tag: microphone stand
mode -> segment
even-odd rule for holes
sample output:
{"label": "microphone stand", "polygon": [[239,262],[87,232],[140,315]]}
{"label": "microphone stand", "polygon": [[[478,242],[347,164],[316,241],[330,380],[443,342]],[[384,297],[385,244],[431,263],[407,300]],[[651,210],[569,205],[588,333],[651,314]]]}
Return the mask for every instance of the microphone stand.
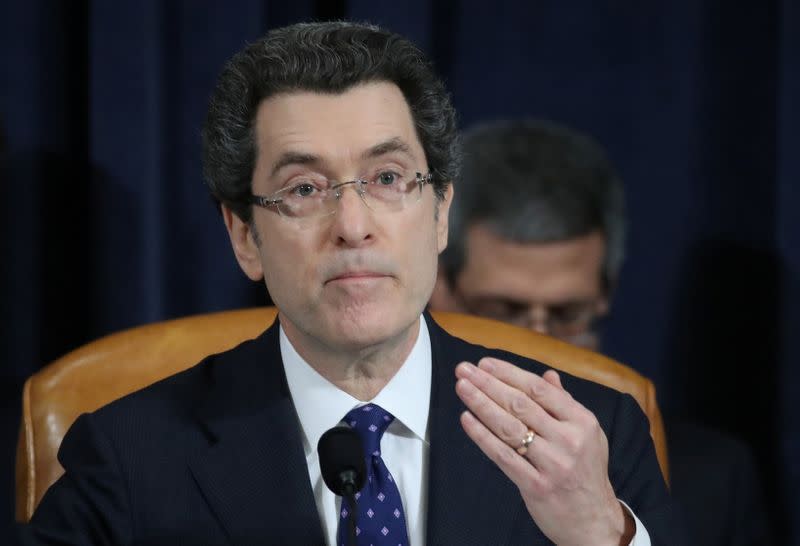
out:
{"label": "microphone stand", "polygon": [[351,546],[357,546],[356,522],[357,518],[357,502],[354,494],[346,497],[351,507],[351,510],[348,518],[349,522],[349,535],[350,539],[349,542]]}
{"label": "microphone stand", "polygon": [[357,501],[355,496],[356,490],[355,485],[356,473],[351,470],[341,472],[341,476],[343,484],[343,498],[347,499],[350,509],[348,516],[349,526],[349,542],[350,546],[357,546],[357,536],[356,532],[357,522]]}

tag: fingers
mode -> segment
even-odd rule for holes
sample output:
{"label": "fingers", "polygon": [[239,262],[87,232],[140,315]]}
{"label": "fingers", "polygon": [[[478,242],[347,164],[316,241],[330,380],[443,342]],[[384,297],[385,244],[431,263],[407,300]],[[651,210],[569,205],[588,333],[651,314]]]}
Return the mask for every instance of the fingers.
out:
{"label": "fingers", "polygon": [[522,392],[537,403],[556,419],[561,420],[567,420],[574,412],[578,404],[567,391],[563,389],[557,372],[549,369],[542,377],[506,362],[495,358],[485,357],[479,363],[479,368],[504,383]]}
{"label": "fingers", "polygon": [[461,416],[461,424],[467,435],[471,438],[487,457],[491,460],[519,487],[542,486],[543,476],[530,461],[520,455],[505,442],[500,439],[469,411],[464,411]]}
{"label": "fingers", "polygon": [[474,415],[511,446],[517,448],[528,429],[545,438],[551,437],[557,424],[554,418],[529,396],[517,389],[504,383],[483,370],[468,363],[461,363],[456,370],[456,376],[460,379],[455,388],[459,395]]}
{"label": "fingers", "polygon": [[539,437],[521,454],[541,471],[549,470],[551,461],[568,461],[583,451],[588,439],[601,436],[597,432],[599,425],[595,416],[568,393],[563,387],[558,373],[550,370],[539,376],[500,360],[484,357],[477,367],[465,361],[456,367],[456,392],[476,419],[501,442],[516,451],[521,448],[529,429]]}
{"label": "fingers", "polygon": [[560,380],[560,375],[554,370],[550,369],[545,372],[542,376],[543,378],[553,385],[563,390],[563,387]]}
{"label": "fingers", "polygon": [[471,412],[495,435],[505,444],[514,448],[520,447],[521,441],[527,433],[528,427],[518,419],[510,415],[488,396],[468,380],[462,378],[456,382],[456,392]]}

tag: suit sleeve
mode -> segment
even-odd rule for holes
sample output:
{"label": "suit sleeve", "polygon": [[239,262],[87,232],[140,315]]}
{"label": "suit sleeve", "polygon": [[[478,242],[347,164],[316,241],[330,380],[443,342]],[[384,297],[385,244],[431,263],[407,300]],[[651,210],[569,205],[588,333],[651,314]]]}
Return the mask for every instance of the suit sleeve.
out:
{"label": "suit sleeve", "polygon": [[66,435],[59,450],[58,458],[66,473],[47,491],[28,525],[20,528],[23,545],[123,545],[132,543],[129,493],[120,470],[118,457],[110,441],[96,425],[91,414],[84,414],[77,419]]}
{"label": "suit sleeve", "polygon": [[671,500],[659,466],[652,440],[649,433],[648,420],[634,399],[629,394],[620,394],[613,420],[607,433],[609,445],[609,478],[617,496],[628,505],[647,529],[653,546],[674,546],[686,544],[682,528],[673,509]]}

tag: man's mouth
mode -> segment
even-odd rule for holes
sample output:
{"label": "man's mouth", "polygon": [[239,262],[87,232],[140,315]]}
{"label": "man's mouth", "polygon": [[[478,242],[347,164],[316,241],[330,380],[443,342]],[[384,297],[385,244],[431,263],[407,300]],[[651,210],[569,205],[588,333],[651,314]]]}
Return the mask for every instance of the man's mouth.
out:
{"label": "man's mouth", "polygon": [[347,282],[364,281],[383,278],[388,276],[386,274],[372,271],[348,271],[337,275],[329,279],[327,282]]}

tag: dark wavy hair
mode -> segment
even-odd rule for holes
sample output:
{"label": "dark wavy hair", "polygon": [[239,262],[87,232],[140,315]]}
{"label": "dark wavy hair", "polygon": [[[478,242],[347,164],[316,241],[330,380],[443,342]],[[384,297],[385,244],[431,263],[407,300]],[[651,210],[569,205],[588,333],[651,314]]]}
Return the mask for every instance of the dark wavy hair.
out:
{"label": "dark wavy hair", "polygon": [[606,237],[606,253],[603,268],[603,281],[607,288],[612,288],[618,276],[624,256],[625,236],[625,212],[622,182],[602,146],[590,136],[560,124],[543,120],[492,121],[473,127],[463,137],[463,171],[458,180],[459,191],[450,208],[449,243],[441,258],[448,280],[453,283],[466,263],[466,236],[468,227],[482,222],[501,238],[523,244],[562,241],[600,231]]}
{"label": "dark wavy hair", "polygon": [[215,200],[226,205],[245,222],[251,222],[252,209],[248,201],[256,158],[255,117],[261,101],[279,93],[306,91],[333,94],[342,93],[359,84],[384,81],[396,84],[406,99],[432,175],[435,194],[441,199],[448,184],[457,176],[460,159],[455,111],[443,83],[434,72],[432,66],[420,49],[405,38],[372,25],[347,22],[299,23],[273,30],[235,55],[224,67],[214,90],[202,134],[203,142],[204,178]]}

